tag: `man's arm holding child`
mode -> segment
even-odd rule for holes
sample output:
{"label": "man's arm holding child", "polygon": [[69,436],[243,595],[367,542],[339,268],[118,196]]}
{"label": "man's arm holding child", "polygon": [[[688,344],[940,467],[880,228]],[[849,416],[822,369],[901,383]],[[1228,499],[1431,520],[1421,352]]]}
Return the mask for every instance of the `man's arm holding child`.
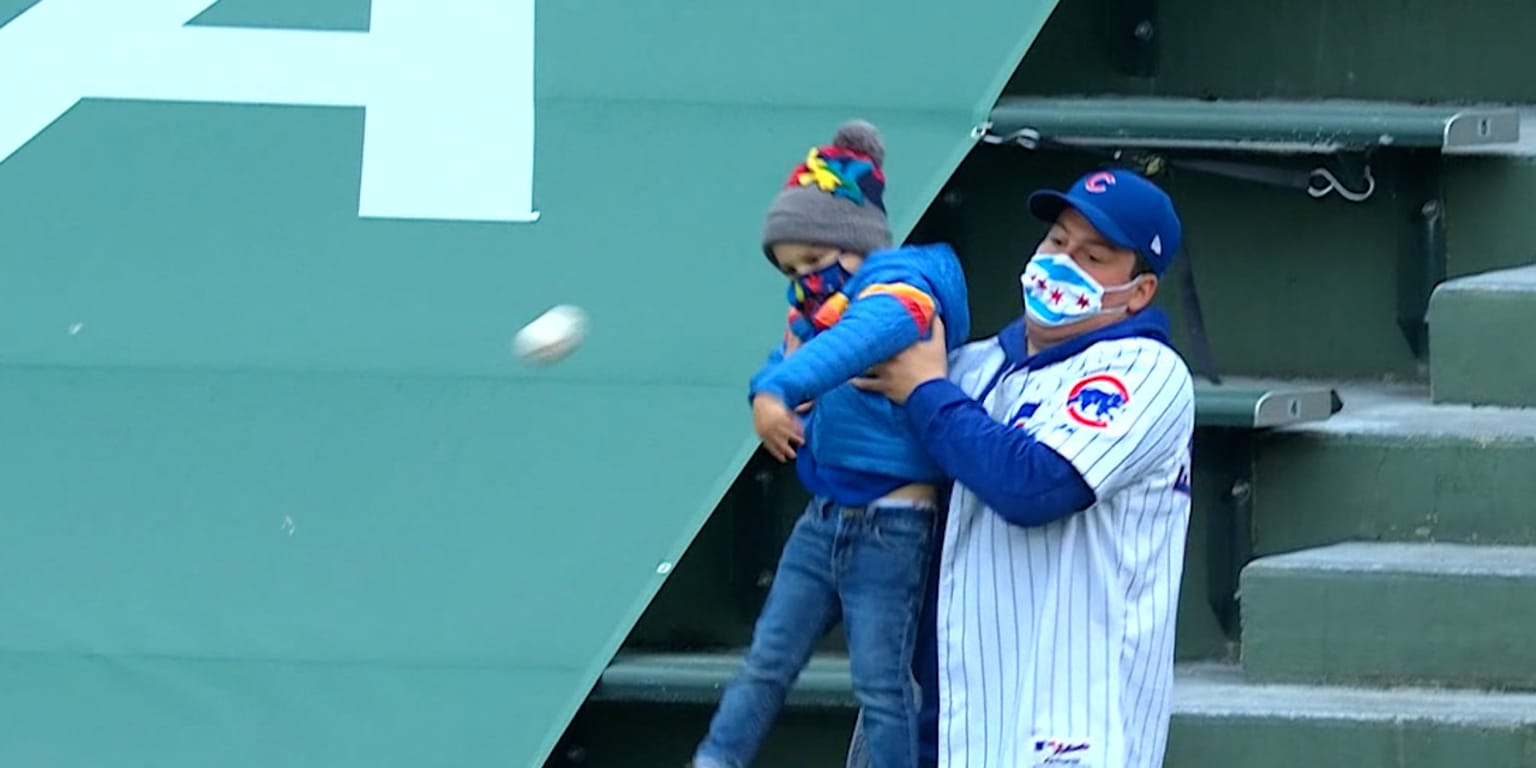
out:
{"label": "man's arm holding child", "polygon": [[994,512],[1016,526],[1043,525],[1087,508],[1096,501],[1096,493],[1073,463],[1023,430],[994,420],[986,409],[947,379],[947,357],[942,341],[935,339],[914,345],[876,369],[875,375],[854,380],[859,388],[880,393],[905,406],[915,432],[935,462],[950,476],[980,497]]}

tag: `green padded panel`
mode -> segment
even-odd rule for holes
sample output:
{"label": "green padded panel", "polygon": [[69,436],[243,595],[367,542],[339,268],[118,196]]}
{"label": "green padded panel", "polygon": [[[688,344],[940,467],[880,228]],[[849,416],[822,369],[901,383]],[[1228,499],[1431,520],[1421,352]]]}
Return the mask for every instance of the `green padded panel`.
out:
{"label": "green padded panel", "polygon": [[992,113],[993,133],[1005,136],[1026,127],[1037,130],[1043,136],[1063,141],[1124,146],[1230,148],[1251,151],[1299,151],[1325,153],[1380,147],[1415,148],[1464,148],[1516,141],[1519,136],[1519,115],[1514,109],[1339,101],[1296,102],[1276,101],[1213,101],[1180,98],[1011,96],[1002,99]]}
{"label": "green padded panel", "polygon": [[1243,571],[1243,668],[1253,680],[1380,685],[1434,685],[1502,689],[1536,690],[1536,647],[1529,641],[1536,627],[1536,548],[1449,544],[1351,542],[1257,559]]}
{"label": "green padded panel", "polygon": [[[805,149],[852,115],[876,121],[888,140],[891,218],[897,231],[908,230],[972,144],[971,135],[1054,3],[987,0],[963,14],[933,3],[792,2],[700,5],[675,14],[628,2],[541,3],[536,16],[535,224],[358,217],[364,113],[358,108],[86,99],[0,163],[0,307],[1,488],[0,543],[0,754],[15,765],[294,766],[538,765],[752,449],[744,385],[780,332],[783,280],[765,265],[758,244],[763,209]],[[531,370],[508,358],[514,329],[557,301],[585,306],[593,322],[588,344],[559,367]],[[216,6],[203,21],[328,29],[356,24],[355,0]]]}

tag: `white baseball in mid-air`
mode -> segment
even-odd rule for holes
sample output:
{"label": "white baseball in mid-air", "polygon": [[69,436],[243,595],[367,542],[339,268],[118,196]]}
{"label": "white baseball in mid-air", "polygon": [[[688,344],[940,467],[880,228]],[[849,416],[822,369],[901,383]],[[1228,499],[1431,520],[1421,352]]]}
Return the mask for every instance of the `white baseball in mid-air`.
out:
{"label": "white baseball in mid-air", "polygon": [[573,305],[557,305],[548,310],[518,331],[513,340],[512,346],[515,354],[526,361],[542,364],[550,364],[561,360],[577,348],[585,338],[587,326],[587,318],[584,311]]}

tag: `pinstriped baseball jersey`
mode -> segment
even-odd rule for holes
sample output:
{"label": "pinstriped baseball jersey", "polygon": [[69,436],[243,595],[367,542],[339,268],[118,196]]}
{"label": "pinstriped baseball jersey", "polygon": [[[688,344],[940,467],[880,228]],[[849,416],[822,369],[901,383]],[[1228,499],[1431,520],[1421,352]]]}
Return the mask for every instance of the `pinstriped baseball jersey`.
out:
{"label": "pinstriped baseball jersey", "polygon": [[1011,366],[996,338],[970,344],[951,355],[951,379],[986,408],[994,420],[1023,429],[1073,464],[1096,495],[1094,506],[1041,527],[1022,527],[1008,523],[960,483],[954,488],[942,550],[938,584],[939,764],[948,768],[1014,768],[1018,766],[1076,766],[1080,768],[1156,768],[1161,765],[1170,715],[1175,618],[1190,506],[1189,471],[1194,412],[1192,377],[1176,352],[1152,339],[1134,337],[1100,341],[1074,356],[1033,370]]}

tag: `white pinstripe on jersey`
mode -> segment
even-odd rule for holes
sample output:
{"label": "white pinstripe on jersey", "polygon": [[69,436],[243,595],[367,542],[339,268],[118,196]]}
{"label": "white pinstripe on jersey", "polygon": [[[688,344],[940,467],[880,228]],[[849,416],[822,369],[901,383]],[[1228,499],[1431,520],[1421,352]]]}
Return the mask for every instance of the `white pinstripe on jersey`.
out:
{"label": "white pinstripe on jersey", "polygon": [[1000,422],[1017,424],[1073,463],[1099,499],[1091,509],[1043,526],[1025,528],[1006,523],[963,485],[955,487],[941,555],[938,612],[940,683],[940,765],[949,768],[1011,768],[1037,765],[1088,768],[1156,768],[1161,764],[1170,714],[1174,624],[1189,512],[1188,475],[1194,411],[1192,381],[1184,363],[1169,347],[1145,338],[1100,341],[1072,358],[1035,370],[1011,370],[996,339],[969,344],[951,356],[951,378]]}

